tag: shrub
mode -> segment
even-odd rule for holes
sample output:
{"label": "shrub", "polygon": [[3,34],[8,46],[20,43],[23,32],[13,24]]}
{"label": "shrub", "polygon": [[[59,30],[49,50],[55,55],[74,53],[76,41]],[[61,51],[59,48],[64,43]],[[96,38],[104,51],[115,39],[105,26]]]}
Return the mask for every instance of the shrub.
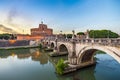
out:
{"label": "shrub", "polygon": [[62,75],[65,68],[66,67],[69,65],[65,64],[63,59],[60,59],[56,65],[56,72],[61,75]]}
{"label": "shrub", "polygon": [[42,49],[42,44],[39,44],[39,48]]}

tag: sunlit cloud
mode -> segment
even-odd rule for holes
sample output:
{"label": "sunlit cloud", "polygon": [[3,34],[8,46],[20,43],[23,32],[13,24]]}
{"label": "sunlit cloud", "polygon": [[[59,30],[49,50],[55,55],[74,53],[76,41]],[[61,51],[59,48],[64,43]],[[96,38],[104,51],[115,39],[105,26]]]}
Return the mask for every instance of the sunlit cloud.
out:
{"label": "sunlit cloud", "polygon": [[0,21],[1,26],[0,24],[1,27],[0,30],[0,33],[7,33],[5,32],[10,33],[23,33],[28,34],[31,32],[29,31],[30,29],[31,24],[29,23],[32,22],[25,17],[20,14],[20,12],[18,12],[16,8],[12,8],[10,11],[9,10],[7,14],[4,14],[5,13],[7,12],[2,12],[3,14],[2,16],[1,14],[2,18]]}
{"label": "sunlit cloud", "polygon": [[1,25],[0,24],[0,29],[1,33],[8,33],[12,34],[12,33],[17,34],[19,33],[10,28],[5,27],[7,26]]}

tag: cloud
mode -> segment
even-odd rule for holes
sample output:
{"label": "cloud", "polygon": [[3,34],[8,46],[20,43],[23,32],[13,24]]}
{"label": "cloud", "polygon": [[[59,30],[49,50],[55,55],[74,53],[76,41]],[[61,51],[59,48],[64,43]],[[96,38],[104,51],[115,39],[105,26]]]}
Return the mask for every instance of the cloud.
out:
{"label": "cloud", "polygon": [[9,11],[7,19],[8,22],[12,22],[17,15],[18,17],[18,13],[16,9],[17,8],[13,8]]}
{"label": "cloud", "polygon": [[11,8],[6,16],[6,19],[4,20],[4,24],[2,23],[4,26],[8,27],[13,30],[15,31],[23,34],[23,30],[26,31],[24,33],[29,33],[29,29],[28,31],[30,25],[31,25],[30,19],[28,19],[26,18],[28,17],[23,15],[25,14],[18,9],[13,7],[14,8]]}
{"label": "cloud", "polygon": [[5,26],[1,24],[0,25],[0,31],[4,33],[8,33],[17,34],[19,33],[17,32],[12,29]]}
{"label": "cloud", "polygon": [[[0,32],[0,33],[4,33],[4,30],[5,32],[5,34],[7,30],[8,31],[9,29],[8,28],[13,29],[12,30],[13,34],[14,33],[18,32],[16,33],[25,34],[30,34],[30,27],[31,29],[33,25],[33,21],[31,17],[27,14],[22,11],[18,8],[13,7],[11,8],[10,6],[10,9],[5,11],[1,11],[0,9],[0,19],[1,17],[0,22],[1,25],[0,26],[1,27],[2,24],[2,28],[0,28]],[[8,29],[6,30],[5,31],[6,28]],[[4,29],[3,28],[4,25]],[[9,33],[11,31],[8,32]]]}
{"label": "cloud", "polygon": [[20,26],[22,25],[18,24],[16,19],[19,18],[20,15],[17,13],[19,13],[16,8],[11,8],[9,12],[8,13],[7,17],[5,21],[6,21],[8,25],[11,25],[9,26],[13,29],[20,30],[19,26]]}

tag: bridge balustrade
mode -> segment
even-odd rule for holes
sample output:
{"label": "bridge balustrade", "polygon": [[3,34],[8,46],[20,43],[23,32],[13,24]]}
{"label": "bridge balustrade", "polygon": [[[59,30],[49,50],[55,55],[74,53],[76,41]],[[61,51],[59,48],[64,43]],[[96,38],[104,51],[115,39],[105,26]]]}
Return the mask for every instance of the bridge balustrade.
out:
{"label": "bridge balustrade", "polygon": [[[106,38],[95,38],[97,39],[92,38],[86,39],[87,38],[80,39],[74,38],[76,39],[71,39],[67,38],[69,39],[63,38],[59,38],[58,37],[57,42],[63,41],[61,42],[73,42],[73,41],[77,43],[86,44],[98,45],[111,46],[120,46],[120,38],[108,38],[110,39]],[[54,38],[49,38],[49,40],[55,41],[56,40],[55,36]],[[47,37],[47,39],[48,39],[48,38]]]}

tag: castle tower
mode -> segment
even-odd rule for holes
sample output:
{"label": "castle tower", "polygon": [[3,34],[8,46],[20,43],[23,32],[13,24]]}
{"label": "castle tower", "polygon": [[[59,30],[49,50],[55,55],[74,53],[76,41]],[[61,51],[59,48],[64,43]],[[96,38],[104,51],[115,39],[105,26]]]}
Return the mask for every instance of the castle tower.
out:
{"label": "castle tower", "polygon": [[44,25],[42,20],[41,22],[38,27],[39,28],[32,28],[31,31],[31,35],[46,36],[54,35],[53,34],[53,29],[48,28],[46,24],[45,23]]}

